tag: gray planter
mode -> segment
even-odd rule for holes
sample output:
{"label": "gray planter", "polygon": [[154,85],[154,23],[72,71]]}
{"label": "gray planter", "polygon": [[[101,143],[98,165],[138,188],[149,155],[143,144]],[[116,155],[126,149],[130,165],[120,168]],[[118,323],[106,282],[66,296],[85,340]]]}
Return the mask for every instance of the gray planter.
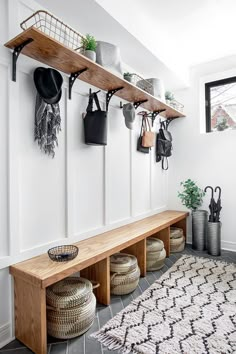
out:
{"label": "gray planter", "polygon": [[120,48],[117,46],[111,43],[101,41],[97,41],[96,54],[96,62],[101,65],[105,67],[109,70],[115,73],[123,76],[123,72],[121,66],[121,61]]}
{"label": "gray planter", "polygon": [[221,222],[208,222],[207,227],[207,244],[208,252],[210,255],[219,256],[221,253]]}
{"label": "gray planter", "polygon": [[195,210],[197,211],[192,211],[192,248],[199,251],[202,251],[206,249],[206,244],[207,240],[206,236],[207,232],[207,224],[208,212],[205,210]]}
{"label": "gray planter", "polygon": [[82,52],[82,54],[91,60],[95,62],[96,60],[96,52],[91,50],[86,50]]}

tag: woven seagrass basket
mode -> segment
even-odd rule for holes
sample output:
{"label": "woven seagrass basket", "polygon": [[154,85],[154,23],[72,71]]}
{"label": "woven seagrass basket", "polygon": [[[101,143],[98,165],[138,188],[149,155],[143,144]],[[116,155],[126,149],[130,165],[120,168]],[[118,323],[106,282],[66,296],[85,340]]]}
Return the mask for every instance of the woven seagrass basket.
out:
{"label": "woven seagrass basket", "polygon": [[183,230],[180,228],[174,227],[170,227],[170,238],[173,239],[171,238],[175,239],[179,238],[183,236]]}
{"label": "woven seagrass basket", "polygon": [[146,244],[146,249],[147,253],[150,252],[162,251],[163,247],[164,249],[164,245],[163,241],[153,237],[149,237],[148,239],[147,237]]}
{"label": "woven seagrass basket", "polygon": [[94,321],[96,305],[96,299],[92,291],[93,287],[91,283],[87,279],[76,277],[70,277],[72,278],[67,278],[51,286],[47,290],[47,326],[48,334],[56,338],[65,339],[73,338],[82,334],[90,328]]}
{"label": "woven seagrass basket", "polygon": [[116,253],[110,257],[111,282],[111,293],[115,295],[124,295],[129,293],[135,290],[138,285],[139,280],[140,276],[140,270],[138,266],[136,257],[135,256],[123,253]]}
{"label": "woven seagrass basket", "polygon": [[161,269],[164,265],[164,264],[166,257],[166,252],[164,247],[162,250],[163,251],[149,252],[147,254],[146,264],[147,266],[147,271],[153,271]]}
{"label": "woven seagrass basket", "polygon": [[184,236],[182,236],[178,238],[174,238],[170,239],[170,252],[173,253],[180,252],[184,250],[185,244],[185,240]]}
{"label": "woven seagrass basket", "polygon": [[138,266],[136,257],[132,255],[124,253],[114,253],[110,258],[110,271],[113,273],[124,273],[124,274],[133,270],[137,268]]}
{"label": "woven seagrass basket", "polygon": [[140,277],[140,270],[138,266],[136,268],[131,271],[126,273],[126,274],[111,273],[111,294],[118,295],[123,295],[128,294],[134,291],[138,285]]}

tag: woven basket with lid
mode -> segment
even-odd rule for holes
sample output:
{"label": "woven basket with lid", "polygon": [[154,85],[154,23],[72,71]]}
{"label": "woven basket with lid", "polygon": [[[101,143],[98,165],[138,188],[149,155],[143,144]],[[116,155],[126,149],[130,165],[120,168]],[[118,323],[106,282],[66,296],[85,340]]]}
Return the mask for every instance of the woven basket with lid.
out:
{"label": "woven basket with lid", "polygon": [[110,257],[111,282],[111,293],[117,295],[124,295],[129,293],[135,290],[138,285],[139,280],[140,276],[140,270],[138,266],[136,257],[132,255],[127,254],[123,253],[116,253]]}
{"label": "woven basket with lid", "polygon": [[161,269],[164,265],[164,263],[166,256],[166,252],[165,250],[163,241],[153,237],[149,237],[146,241],[146,251],[147,249],[146,259],[147,271],[152,271]]}
{"label": "woven basket with lid", "polygon": [[183,230],[180,228],[174,227],[170,227],[170,238],[173,239],[177,239],[182,237],[183,235]]}
{"label": "woven basket with lid", "polygon": [[124,253],[115,253],[117,254],[113,254],[110,258],[110,271],[113,273],[117,273],[124,274],[133,270],[137,268],[137,266],[138,266],[136,257],[132,255]]}
{"label": "woven basket with lid", "polygon": [[146,243],[146,247],[147,253],[152,252],[162,251],[164,247],[164,244],[162,240],[152,237],[149,237],[148,239],[147,237]]}
{"label": "woven basket with lid", "polygon": [[147,265],[147,271],[153,271],[161,269],[164,265],[166,257],[166,252],[164,247],[161,252],[148,252],[147,255],[147,261],[146,259]]}
{"label": "woven basket with lid", "polygon": [[57,338],[66,339],[73,338],[82,334],[90,328],[94,321],[96,305],[96,299],[92,291],[93,287],[91,283],[87,279],[76,277],[69,277],[51,286],[47,290],[47,326],[48,334]]}
{"label": "woven basket with lid", "polygon": [[185,244],[185,240],[184,236],[179,237],[181,238],[174,238],[170,239],[170,252],[173,253],[180,252],[184,250]]}
{"label": "woven basket with lid", "polygon": [[68,277],[58,282],[47,288],[46,298],[47,304],[56,308],[60,308],[61,309],[65,308],[69,308],[81,305],[85,302],[91,297],[92,291],[92,285],[90,281],[86,279],[77,277]]}

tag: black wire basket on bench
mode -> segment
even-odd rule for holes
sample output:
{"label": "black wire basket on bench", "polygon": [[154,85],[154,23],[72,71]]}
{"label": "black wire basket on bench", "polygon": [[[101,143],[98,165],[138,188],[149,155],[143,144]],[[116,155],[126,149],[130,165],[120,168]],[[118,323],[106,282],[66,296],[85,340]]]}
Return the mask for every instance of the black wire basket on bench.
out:
{"label": "black wire basket on bench", "polygon": [[73,259],[78,255],[78,251],[79,251],[78,247],[73,245],[60,245],[62,246],[57,246],[52,248],[48,250],[48,254],[49,258],[53,261],[59,262],[63,262],[68,261]]}

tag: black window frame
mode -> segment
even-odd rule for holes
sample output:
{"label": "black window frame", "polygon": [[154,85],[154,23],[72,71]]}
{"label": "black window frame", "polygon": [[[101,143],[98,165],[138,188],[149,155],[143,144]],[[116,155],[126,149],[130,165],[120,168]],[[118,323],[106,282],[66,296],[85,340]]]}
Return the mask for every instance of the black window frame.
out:
{"label": "black window frame", "polygon": [[210,93],[210,89],[217,86],[221,86],[227,84],[229,84],[235,82],[236,84],[236,76],[232,77],[231,77],[215,81],[205,83],[205,106],[206,124],[206,132],[212,132],[211,129],[211,104]]}

